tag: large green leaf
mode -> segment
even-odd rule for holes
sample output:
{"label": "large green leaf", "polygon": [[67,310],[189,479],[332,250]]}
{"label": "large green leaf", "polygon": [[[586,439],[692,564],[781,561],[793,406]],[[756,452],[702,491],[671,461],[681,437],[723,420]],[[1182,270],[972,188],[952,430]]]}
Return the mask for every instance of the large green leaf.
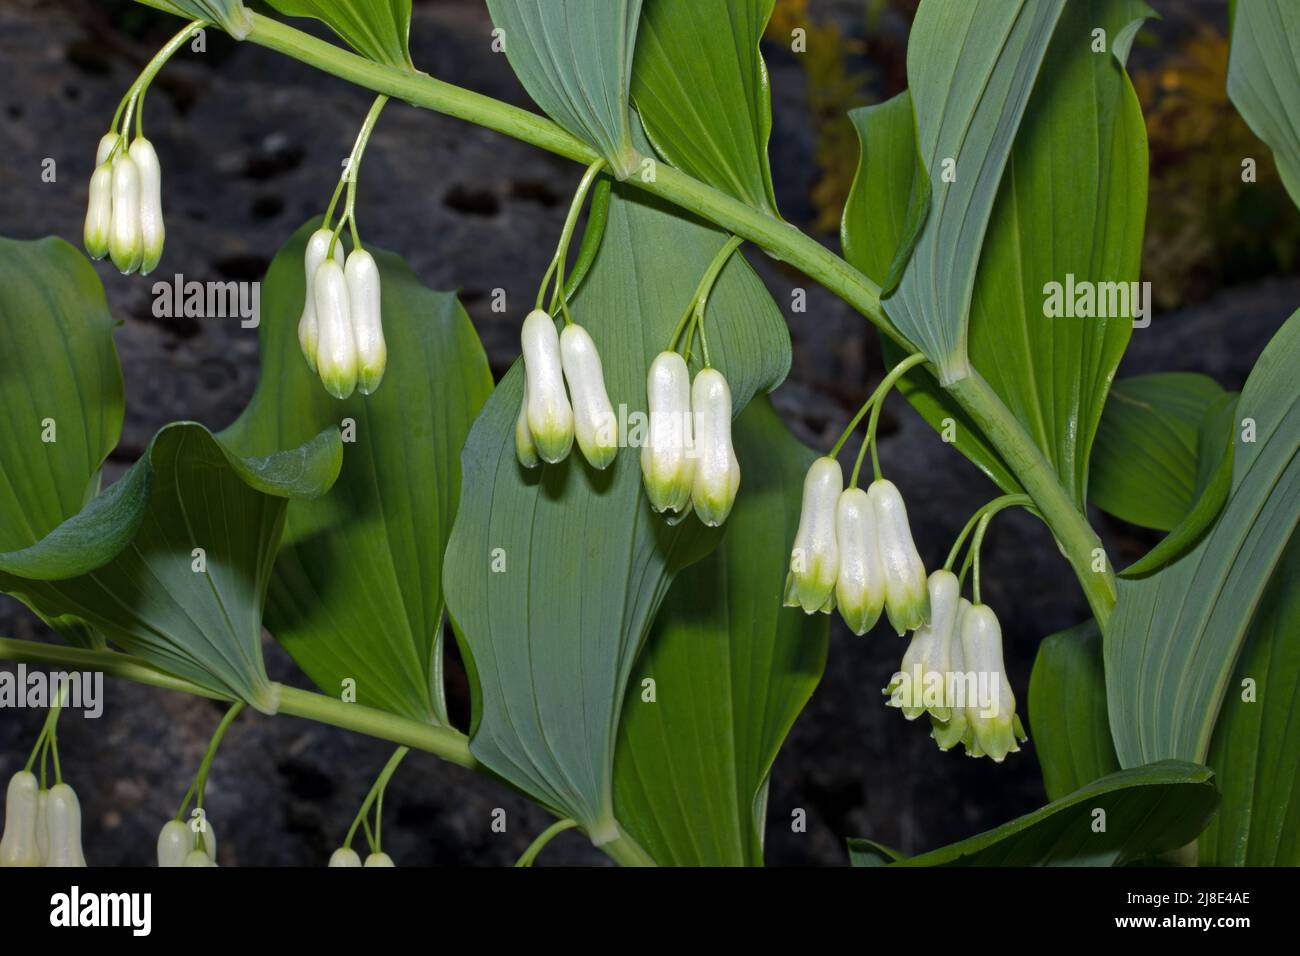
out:
{"label": "large green leaf", "polygon": [[1240,428],[1234,456],[1231,494],[1216,523],[1189,552],[1157,573],[1137,581],[1120,581],[1118,603],[1104,639],[1110,722],[1121,765],[1134,766],[1165,758],[1205,760],[1220,705],[1248,632],[1300,518],[1300,382],[1294,372],[1300,360],[1300,315],[1299,311],[1286,322],[1258,360],[1236,405]]}
{"label": "large green leaf", "polygon": [[1214,463],[1201,462],[1202,435],[1202,431],[1217,424],[1215,412],[1227,393],[1208,376],[1190,373],[1157,373],[1120,380],[1111,391],[1097,436],[1090,475],[1089,500],[1108,513],[1137,525],[1170,531],[1189,513],[1226,450],[1231,447],[1231,428],[1220,432],[1222,440]]}
{"label": "large green leaf", "polygon": [[145,3],[190,19],[204,19],[216,25],[236,39],[243,40],[251,30],[252,20],[250,13],[245,7],[241,0],[140,0]]}
{"label": "large green leaf", "polygon": [[958,4],[929,0],[919,7],[911,32],[907,56],[910,91],[916,118],[918,151],[933,188],[927,222],[895,292],[885,305],[893,324],[936,364],[944,386],[968,375],[967,330],[977,264],[1003,170],[1064,0],[977,0]]}
{"label": "large green leaf", "polygon": [[[766,399],[754,401],[736,421],[737,453],[747,485],[727,523],[724,541],[710,556],[679,575],[667,595],[627,689],[615,763],[615,811],[620,823],[660,865],[762,865],[766,785],[771,765],[788,731],[820,679],[828,650],[828,618],[782,607],[779,583],[786,571],[786,554],[798,524],[803,476],[815,456],[790,434]],[[646,680],[654,681],[653,701],[645,698]]]}
{"label": "large green leaf", "polygon": [[1300,586],[1300,537],[1292,538],[1245,643],[1213,735],[1208,762],[1215,770],[1221,795],[1220,811],[1200,839],[1200,864],[1216,866],[1267,865],[1300,866]]}
{"label": "large green leaf", "polygon": [[273,8],[288,16],[313,18],[322,21],[360,54],[374,61],[397,67],[413,68],[409,52],[409,32],[411,16],[411,0],[266,0]]}
{"label": "large green leaf", "polygon": [[632,76],[632,93],[639,115],[657,152],[674,166],[774,216],[778,215],[767,151],[772,123],[767,69],[759,51],[759,41],[772,14],[774,0],[731,0],[725,3],[700,3],[695,0],[648,0],[642,16]]}
{"label": "large green leaf", "polygon": [[[262,609],[289,498],[324,494],[338,474],[342,451],[337,430],[327,430],[299,448],[260,458],[238,458],[200,424],[184,422],[162,428],[123,484],[135,489],[141,471],[148,470],[147,499],[136,530],[123,549],[107,563],[82,575],[49,581],[0,574],[0,588],[17,594],[45,618],[78,617],[120,648],[217,693],[232,695],[267,713],[277,709],[274,691],[267,679],[261,653]],[[124,501],[115,498],[107,510],[123,516],[136,493]],[[39,546],[27,552],[29,561],[40,562]]]}
{"label": "large green leaf", "polygon": [[[861,146],[859,166],[842,217],[841,238],[845,259],[886,290],[907,262],[924,223],[925,205],[918,205],[917,197],[929,194],[924,170],[916,161],[915,128],[910,96],[906,91],[883,103],[850,111],[849,116],[857,132]],[[929,373],[918,367],[899,379],[899,390],[935,429],[947,433],[946,418],[956,426],[951,432],[958,449],[1008,492],[1020,491],[1019,485],[997,453],[986,443],[974,421],[952,401]],[[880,337],[886,365],[893,367],[905,355],[888,337]]]}
{"label": "large green leaf", "polygon": [[507,56],[520,81],[541,109],[567,130],[591,145],[606,159],[618,179],[625,179],[637,169],[638,157],[633,144],[630,117],[630,81],[642,0],[488,0],[488,8],[495,26],[502,31]]}
{"label": "large green leaf", "polygon": [[1292,0],[1247,0],[1234,4],[1227,85],[1228,95],[1251,129],[1273,150],[1280,176],[1294,202],[1300,207],[1300,55],[1300,7]]}
{"label": "large green leaf", "polygon": [[1028,716],[1049,799],[1058,799],[1101,777],[1120,769],[1114,751],[1106,710],[1106,694],[1101,635],[1095,621],[1090,621],[1046,638],[1040,644],[1030,679]]}
{"label": "large green leaf", "polygon": [[[1212,816],[1218,799],[1213,783],[1214,773],[1204,767],[1177,761],[1166,761],[1138,768],[1120,771],[1088,784],[1038,810],[974,837],[921,855],[896,861],[898,866],[1116,866],[1175,850],[1196,838]],[[855,865],[879,865],[885,851],[874,843],[861,846],[850,840],[850,855]]]}
{"label": "large green leaf", "polygon": [[322,691],[337,696],[345,680],[355,681],[356,701],[416,719],[447,722],[441,676],[442,564],[460,490],[460,453],[471,424],[493,386],[486,358],[469,319],[453,294],[427,290],[397,256],[372,248],[382,276],[382,309],[390,362],[380,388],[369,398],[358,393],[341,402],[328,395],[303,361],[295,331],[305,292],[302,258],[314,222],[303,227],[275,257],[264,284],[260,328],[262,371],[259,387],[245,413],[221,438],[245,454],[260,454],[299,443],[326,428],[347,425],[341,476],[327,496],[290,503],[285,536],[268,595],[267,626]]}
{"label": "large green leaf", "polygon": [[[99,278],[83,254],[58,238],[21,242],[0,238],[0,375],[0,553],[0,569],[18,571],[19,564],[6,553],[30,549],[75,514],[97,490],[100,468],[119,438],[123,419],[123,380],[111,333],[114,326]],[[65,535],[64,557],[86,570],[112,555],[103,553],[104,535],[93,532],[79,542]],[[80,644],[91,640],[80,627],[60,625],[61,632]]]}
{"label": "large green leaf", "polygon": [[[517,362],[485,404],[465,446],[461,501],[443,572],[448,609],[477,685],[471,749],[485,765],[532,796],[580,822],[597,839],[610,837],[613,828],[612,765],[624,687],[656,611],[676,572],[704,554],[717,541],[693,517],[672,528],[653,513],[642,494],[638,450],[625,447],[607,472],[593,472],[576,452],[559,465],[526,472],[516,461],[513,432],[522,390],[522,370]],[[608,391],[615,408],[644,412],[647,365],[667,342],[699,278],[727,237],[638,192],[616,186],[610,201],[602,245],[571,306],[574,319],[588,329],[600,350]],[[723,270],[709,302],[708,339],[714,364],[727,375],[737,413],[758,392],[779,384],[790,365],[789,338],[780,313],[742,256],[734,256]],[[751,476],[742,478],[740,496],[746,495]]]}

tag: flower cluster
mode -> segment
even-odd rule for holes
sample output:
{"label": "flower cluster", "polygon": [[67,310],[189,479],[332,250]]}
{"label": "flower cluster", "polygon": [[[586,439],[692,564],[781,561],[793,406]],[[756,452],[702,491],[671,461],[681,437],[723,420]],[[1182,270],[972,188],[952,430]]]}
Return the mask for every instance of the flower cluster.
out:
{"label": "flower cluster", "polygon": [[117,132],[108,132],[101,138],[89,187],[89,198],[84,227],[84,242],[87,252],[97,260],[108,255],[121,273],[148,275],[161,260],[165,235],[161,197],[161,168],[156,152],[148,139],[138,135],[130,143]]}
{"label": "flower cluster", "polygon": [[44,790],[32,772],[24,770],[17,773],[10,780],[6,795],[4,832],[0,840],[0,867],[85,867],[81,836],[81,813],[78,798],[70,785],[60,782]]}
{"label": "flower cluster", "polygon": [[569,322],[558,335],[553,318],[542,309],[534,309],[524,320],[521,332],[525,385],[515,433],[517,456],[526,469],[536,467],[542,461],[553,464],[567,458],[575,437],[585,458],[593,467],[603,470],[613,462],[618,450],[617,423],[605,386],[600,357],[592,338],[582,326]]}
{"label": "flower cluster", "polygon": [[683,514],[693,509],[704,525],[718,526],[725,522],[733,506],[740,483],[740,467],[733,448],[731,431],[732,405],[729,385],[720,371],[709,367],[702,369],[691,383],[687,362],[678,352],[670,350],[660,353],[651,364],[647,379],[649,423],[647,438],[641,452],[641,466],[646,494],[655,512]]}
{"label": "flower cluster", "polygon": [[784,605],[802,607],[806,614],[838,608],[847,625],[857,634],[865,634],[884,612],[899,635],[929,623],[931,612],[923,564],[913,541],[902,496],[894,484],[880,477],[864,491],[854,486],[846,489],[838,460],[827,456],[815,460],[805,477],[800,521],[794,544],[785,589]]}
{"label": "flower cluster", "polygon": [[928,588],[932,612],[930,622],[915,631],[899,670],[885,689],[890,705],[901,709],[908,721],[930,712],[933,739],[944,752],[961,742],[971,757],[987,756],[1000,763],[1008,753],[1017,752],[1026,735],[1015,709],[1016,701],[1005,672],[1001,629],[995,613],[987,605],[972,603],[960,595],[960,580],[950,570],[942,569],[930,574]]}
{"label": "flower cluster", "polygon": [[330,230],[322,228],[313,233],[307,244],[304,260],[306,287],[303,310],[298,325],[299,342],[309,367],[319,376],[327,391],[337,399],[346,399],[356,390],[367,396],[379,387],[387,366],[387,348],[383,333],[379,268],[370,253],[358,247],[344,257],[341,239]]}
{"label": "flower cluster", "polygon": [[328,867],[395,867],[396,865],[392,859],[387,853],[380,851],[374,851],[368,854],[363,863],[358,853],[349,847],[339,847],[331,856],[328,863]]}
{"label": "flower cluster", "polygon": [[161,829],[157,842],[157,863],[159,867],[216,867],[216,836],[210,822],[204,817],[201,826],[195,827],[180,819],[169,820]]}

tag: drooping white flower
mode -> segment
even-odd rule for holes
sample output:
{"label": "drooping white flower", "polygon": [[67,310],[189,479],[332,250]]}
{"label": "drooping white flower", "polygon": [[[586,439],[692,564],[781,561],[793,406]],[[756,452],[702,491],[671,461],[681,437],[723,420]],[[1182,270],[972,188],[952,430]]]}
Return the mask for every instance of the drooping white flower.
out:
{"label": "drooping white flower", "polygon": [[42,864],[37,842],[37,825],[39,784],[34,774],[21,770],[10,778],[6,793],[4,830],[0,840],[0,867],[36,867]]}
{"label": "drooping white flower", "polygon": [[[314,374],[317,370],[317,355],[319,343],[319,327],[314,298],[314,286],[316,273],[327,255],[333,236],[329,229],[322,228],[315,231],[307,241],[304,258],[305,290],[304,304],[297,330],[301,349],[309,367]],[[334,258],[341,265],[345,263],[342,242],[335,243]]]}
{"label": "drooping white flower", "polygon": [[98,261],[109,253],[112,212],[112,169],[110,163],[101,163],[95,169],[90,181],[88,202],[83,234],[84,245],[88,254]]}
{"label": "drooping white flower", "polygon": [[317,269],[313,283],[313,295],[319,333],[316,357],[318,373],[327,391],[337,399],[347,399],[355,389],[357,380],[357,350],[352,328],[350,296],[343,267],[334,259],[325,259]]}
{"label": "drooping white flower", "polygon": [[373,852],[367,856],[363,867],[395,867],[395,864],[388,854],[381,852]]}
{"label": "drooping white flower", "polygon": [[45,865],[51,867],[86,867],[82,850],[81,829],[81,813],[78,799],[72,787],[65,783],[60,783],[50,788],[46,813],[49,844],[48,854]]}
{"label": "drooping white flower", "polygon": [[663,351],[652,361],[647,378],[647,391],[649,420],[647,439],[641,450],[641,464],[644,485],[651,505],[655,511],[681,513],[690,502],[695,467],[689,372],[684,358],[676,351]]}
{"label": "drooping white flower", "polygon": [[839,548],[839,568],[835,585],[836,603],[843,620],[855,634],[863,635],[875,625],[885,604],[884,572],[880,560],[875,513],[867,491],[854,487],[845,490],[839,497],[836,510],[836,535]]}
{"label": "drooping white flower", "polygon": [[569,323],[559,335],[562,365],[569,392],[577,442],[588,462],[596,469],[603,470],[614,461],[618,450],[617,420],[605,387],[602,364],[595,343],[584,327]]}
{"label": "drooping white flower", "polygon": [[808,615],[820,610],[828,612],[834,607],[836,583],[842,557],[837,536],[837,509],[843,490],[843,473],[838,461],[827,455],[814,461],[807,472],[803,484],[800,520],[792,549],[784,596],[784,606],[800,606]]}
{"label": "drooping white flower", "polygon": [[537,467],[541,462],[529,428],[527,414],[528,403],[526,374],[523,383],[523,394],[515,426],[515,446],[518,459],[523,467],[530,469]]}
{"label": "drooping white flower", "polygon": [[196,848],[190,851],[186,856],[182,863],[182,867],[196,867],[200,868],[211,867],[217,867],[218,865],[205,851]]}
{"label": "drooping white flower", "polygon": [[127,153],[136,166],[139,174],[139,219],[142,255],[139,270],[141,275],[147,275],[155,269],[162,256],[165,238],[165,228],[163,216],[161,192],[161,167],[156,151],[150,142],[142,136],[137,136],[131,144]]}
{"label": "drooping white flower", "polygon": [[1027,739],[1015,710],[1015,698],[1005,672],[1001,629],[995,613],[986,605],[974,604],[963,614],[961,624],[961,640],[964,666],[967,673],[973,674],[978,691],[976,700],[967,704],[966,713],[973,739],[972,755],[986,754],[999,763],[1010,753],[1019,751],[1017,739]]}
{"label": "drooping white flower", "polygon": [[102,136],[97,146],[95,162],[96,167],[103,165],[109,158],[113,151],[121,140],[120,134],[115,131],[109,131]]}
{"label": "drooping white flower", "polygon": [[960,586],[957,577],[949,571],[941,569],[930,574],[927,584],[931,613],[930,621],[915,630],[903,657],[900,669],[885,691],[891,695],[890,705],[901,708],[906,719],[911,720],[928,711],[944,722],[950,718],[950,704],[946,692],[947,677],[950,667],[950,651],[960,606]]}
{"label": "drooping white flower", "polygon": [[868,491],[877,524],[879,554],[884,575],[886,600],[885,609],[891,624],[900,636],[925,624],[931,618],[925,569],[911,534],[905,505],[897,487],[886,479],[878,479],[869,486]]}
{"label": "drooping white flower", "polygon": [[931,712],[932,736],[941,751],[946,751],[962,742],[971,743],[969,725],[966,716],[966,703],[974,699],[973,692],[968,690],[961,638],[961,623],[965,613],[973,605],[963,596],[959,600],[954,626],[951,630],[948,649],[948,671],[945,676],[944,691],[949,707],[949,716],[947,720],[941,720]]}
{"label": "drooping white flower", "polygon": [[185,821],[170,819],[161,828],[156,844],[157,866],[166,868],[183,866],[186,857],[193,848],[193,835]]}
{"label": "drooping white flower", "polygon": [[705,368],[698,372],[692,385],[692,409],[695,419],[695,433],[697,457],[692,487],[692,503],[696,513],[705,525],[717,527],[724,523],[732,510],[740,482],[740,467],[733,448],[731,430],[732,410],[730,389],[724,376],[714,368]]}
{"label": "drooping white flower", "polygon": [[526,317],[521,328],[521,341],[526,379],[526,403],[528,426],[540,458],[552,464],[563,460],[571,450],[574,434],[573,412],[565,388],[558,336],[553,319],[544,310],[536,309]]}
{"label": "drooping white flower", "polygon": [[359,868],[363,865],[359,856],[355,851],[348,847],[341,847],[333,852],[328,863],[328,867],[355,867]]}
{"label": "drooping white flower", "polygon": [[372,255],[363,249],[354,249],[346,258],[345,273],[350,299],[350,314],[358,359],[357,388],[364,395],[370,395],[377,389],[385,373],[388,353],[383,330],[381,300],[381,281],[379,269]]}
{"label": "drooping white flower", "polygon": [[111,162],[111,196],[112,208],[110,222],[109,253],[116,268],[123,274],[131,274],[139,269],[143,256],[143,242],[141,230],[140,211],[141,182],[139,168],[130,156],[119,152]]}

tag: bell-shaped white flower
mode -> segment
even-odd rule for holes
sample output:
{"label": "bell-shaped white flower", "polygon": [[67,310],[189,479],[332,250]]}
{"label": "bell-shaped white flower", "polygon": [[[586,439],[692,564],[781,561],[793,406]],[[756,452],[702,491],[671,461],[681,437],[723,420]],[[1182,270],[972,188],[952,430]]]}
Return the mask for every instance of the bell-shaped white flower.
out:
{"label": "bell-shaped white flower", "polygon": [[112,212],[112,169],[110,163],[102,163],[95,168],[90,181],[88,202],[83,235],[84,243],[87,253],[98,261],[109,253]]}
{"label": "bell-shaped white flower", "polygon": [[565,388],[558,336],[553,319],[544,310],[536,309],[526,317],[521,328],[521,342],[526,378],[526,404],[528,424],[537,452],[544,461],[552,464],[563,460],[571,450],[574,434],[574,416]]}
{"label": "bell-shaped white flower", "polygon": [[194,845],[193,835],[188,825],[184,821],[173,819],[166,822],[161,829],[156,844],[158,867],[181,867]]}
{"label": "bell-shaped white flower", "polygon": [[165,238],[161,191],[161,169],[159,159],[153,146],[146,138],[140,136],[131,142],[128,152],[129,158],[135,163],[140,177],[139,219],[142,249],[142,256],[139,270],[141,275],[147,275],[155,269],[162,256]]}
{"label": "bell-shaped white flower", "polygon": [[945,676],[944,691],[950,714],[946,720],[941,720],[931,711],[932,736],[941,751],[946,751],[963,742],[970,746],[970,732],[966,714],[966,703],[973,698],[973,692],[968,695],[964,659],[961,640],[961,623],[965,613],[972,605],[965,597],[959,599],[954,625],[951,629],[947,652],[948,660],[948,671]]}
{"label": "bell-shaped white flower", "polygon": [[50,788],[46,813],[48,838],[48,855],[45,864],[50,867],[86,867],[82,850],[80,805],[74,790],[67,783],[60,783]]}
{"label": "bell-shaped white flower", "polygon": [[837,507],[843,491],[843,473],[838,461],[826,455],[814,461],[807,472],[803,483],[801,515],[792,550],[785,588],[784,606],[800,606],[808,615],[820,610],[828,612],[834,607],[836,582],[840,566],[840,550],[837,537]]}
{"label": "bell-shaped white flower", "polygon": [[835,600],[843,620],[855,634],[863,635],[873,627],[878,619],[885,603],[884,575],[880,560],[875,514],[867,492],[857,487],[847,489],[840,495],[836,509],[836,536],[839,549],[839,569],[836,577]]}
{"label": "bell-shaped white flower", "polygon": [[[323,228],[315,231],[307,241],[304,258],[305,290],[304,304],[297,330],[301,349],[309,367],[313,373],[317,373],[317,354],[319,342],[319,327],[314,298],[314,287],[316,272],[326,257],[334,234],[328,229]],[[342,242],[335,243],[334,258],[341,265],[345,263]]]}
{"label": "bell-shaped white flower", "polygon": [[528,406],[527,389],[527,380],[525,374],[523,384],[523,394],[515,426],[515,446],[518,459],[522,466],[529,469],[537,467],[541,462],[528,424],[527,411]]}
{"label": "bell-shaped white flower", "polygon": [[381,852],[373,852],[367,856],[363,867],[395,867],[395,864],[388,854]]}
{"label": "bell-shaped white flower", "polygon": [[388,353],[383,331],[381,301],[381,281],[378,266],[370,253],[362,249],[354,249],[346,258],[345,273],[350,299],[350,313],[357,354],[357,388],[364,395],[372,394],[379,386],[385,373]]}
{"label": "bell-shaped white flower", "polygon": [[890,705],[901,708],[906,719],[911,720],[928,711],[943,722],[951,718],[950,704],[946,692],[947,677],[950,670],[950,650],[960,608],[960,584],[955,574],[941,568],[930,575],[927,584],[931,613],[930,621],[915,630],[897,673],[886,691],[891,696]]}
{"label": "bell-shaped white flower", "polygon": [[961,624],[961,642],[965,671],[973,675],[977,691],[977,700],[967,703],[966,714],[974,740],[973,755],[986,754],[996,762],[1001,762],[1008,753],[1019,751],[1017,739],[1027,739],[1015,710],[1015,698],[1005,672],[1000,623],[990,607],[976,603],[963,613]]}
{"label": "bell-shaped white flower", "polygon": [[352,328],[350,296],[343,267],[334,259],[325,259],[317,269],[313,284],[314,302],[319,331],[317,351],[317,370],[326,390],[337,399],[347,399],[356,387],[358,369],[357,350]]}
{"label": "bell-shaped white flower", "polygon": [[209,867],[217,867],[218,865],[204,850],[196,848],[190,851],[186,856],[182,863],[182,867],[196,867],[200,868]]}
{"label": "bell-shaped white flower", "polygon": [[0,867],[36,867],[43,864],[38,846],[37,832],[39,784],[34,774],[21,770],[10,778],[6,793],[4,829],[0,841]]}
{"label": "bell-shaped white flower", "polygon": [[38,793],[37,804],[36,834],[38,853],[41,867],[47,865],[49,856],[49,833],[48,824],[49,790],[44,788]]}
{"label": "bell-shaped white flower", "polygon": [[143,256],[143,242],[141,230],[140,211],[141,182],[139,168],[130,156],[119,152],[111,162],[111,197],[112,205],[109,236],[109,253],[116,268],[123,274],[131,274],[139,269]]}
{"label": "bell-shaped white flower", "polygon": [[361,859],[357,853],[349,847],[341,847],[334,851],[329,860],[328,867],[354,867],[359,868],[363,866]]}
{"label": "bell-shaped white flower", "polygon": [[95,166],[98,167],[106,162],[117,146],[121,139],[120,134],[115,131],[109,131],[103,135],[97,145],[95,162]]}
{"label": "bell-shaped white flower", "polygon": [[869,486],[868,491],[877,524],[879,554],[884,575],[886,600],[885,609],[891,624],[900,636],[925,624],[931,618],[925,568],[915,546],[910,530],[905,504],[896,486],[886,479],[878,479]]}
{"label": "bell-shaped white flower", "polygon": [[647,377],[648,435],[641,451],[641,466],[647,496],[655,512],[681,512],[689,505],[695,468],[695,452],[690,392],[691,382],[686,362],[678,352],[662,351],[651,363]]}
{"label": "bell-shaped white flower", "polygon": [[696,513],[705,525],[716,527],[725,522],[734,504],[740,481],[740,467],[733,448],[731,431],[732,409],[730,389],[724,376],[714,368],[705,368],[698,372],[692,385],[692,409],[695,420],[696,463],[692,486],[692,503]]}
{"label": "bell-shaped white flower", "polygon": [[559,335],[562,365],[569,392],[577,442],[588,463],[602,471],[614,461],[618,450],[617,420],[605,387],[602,364],[595,343],[584,327],[569,323]]}

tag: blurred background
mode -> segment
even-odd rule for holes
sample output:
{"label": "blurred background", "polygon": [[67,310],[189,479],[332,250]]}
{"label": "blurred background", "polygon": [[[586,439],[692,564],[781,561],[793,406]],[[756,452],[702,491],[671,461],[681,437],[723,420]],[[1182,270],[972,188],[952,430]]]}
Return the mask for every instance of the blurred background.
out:
{"label": "blurred background", "polygon": [[[1300,217],[1278,183],[1272,160],[1226,99],[1227,4],[1218,0],[1151,0],[1160,15],[1139,34],[1129,65],[1147,117],[1152,171],[1142,279],[1151,280],[1156,312],[1152,326],[1136,331],[1119,375],[1162,370],[1201,371],[1236,390],[1277,326],[1300,304]],[[259,280],[277,249],[300,224],[323,211],[372,96],[296,62],[209,31],[206,54],[180,53],[154,84],[145,126],[162,159],[168,239],[159,278]],[[830,658],[822,684],[794,728],[772,772],[767,851],[769,864],[845,864],[844,836],[867,836],[912,854],[959,839],[1036,808],[1045,801],[1033,741],[1002,765],[937,751],[924,728],[885,708],[880,691],[900,660],[905,643],[882,630],[858,639],[833,616]],[[491,312],[492,289],[531,302],[581,170],[571,163],[477,127],[394,102],[381,117],[360,179],[358,208],[367,241],[395,250],[435,289],[458,289],[499,376],[518,355],[518,310]],[[124,90],[180,22],[125,0],[2,0],[0,15],[0,234],[17,239],[57,234],[79,246],[94,148]],[[774,98],[771,161],[783,216],[837,248],[839,214],[857,164],[857,142],[845,113],[903,90],[907,34],[917,0],[778,0],[764,48]],[[390,751],[387,744],[306,722],[246,714],[227,735],[208,785],[208,812],[220,837],[222,865],[324,865]],[[92,865],[153,864],[156,832],[180,802],[223,709],[215,703],[108,680],[104,716],[94,723],[69,713],[59,726],[64,772],[83,800],[85,856]],[[139,456],[158,427],[182,417],[222,429],[245,407],[258,375],[256,334],[232,320],[155,319],[149,281],[121,277],[101,262],[126,381],[126,424],[106,477],[113,480]],[[400,768],[385,797],[384,846],[400,866],[510,864],[551,818],[501,786],[416,752]],[[792,429],[811,447],[827,448],[883,374],[876,337],[862,317],[805,278],[749,248],[746,255],[787,312],[794,287],[808,289],[808,312],[790,315],[794,368],[773,399]],[[1038,640],[1088,616],[1070,571],[1041,525],[1010,511],[993,525],[985,550],[984,591],[1004,624],[1009,674],[1022,708]],[[894,396],[886,407],[881,429],[881,463],[912,503],[912,527],[927,564],[939,563],[969,514],[994,494],[991,484]],[[417,66],[444,80],[523,106],[531,106],[505,58],[490,51],[490,22],[482,0],[415,0],[411,48]],[[43,713],[0,710],[0,778],[22,768]],[[1093,518],[1119,567],[1142,555],[1158,537],[1095,512]],[[0,596],[0,635],[51,640],[48,630],[16,602]],[[557,838],[542,864],[609,862],[572,831]],[[307,686],[288,657],[267,641],[271,678]],[[467,720],[468,694],[462,667],[449,663],[452,709]],[[1247,188],[1238,175],[1244,155],[1258,159],[1260,182]],[[807,53],[792,53],[788,38],[796,26],[807,30]],[[489,828],[494,808],[507,810],[507,833]],[[57,182],[40,180],[46,157],[57,162]],[[795,809],[807,812],[807,832],[791,832]]]}

